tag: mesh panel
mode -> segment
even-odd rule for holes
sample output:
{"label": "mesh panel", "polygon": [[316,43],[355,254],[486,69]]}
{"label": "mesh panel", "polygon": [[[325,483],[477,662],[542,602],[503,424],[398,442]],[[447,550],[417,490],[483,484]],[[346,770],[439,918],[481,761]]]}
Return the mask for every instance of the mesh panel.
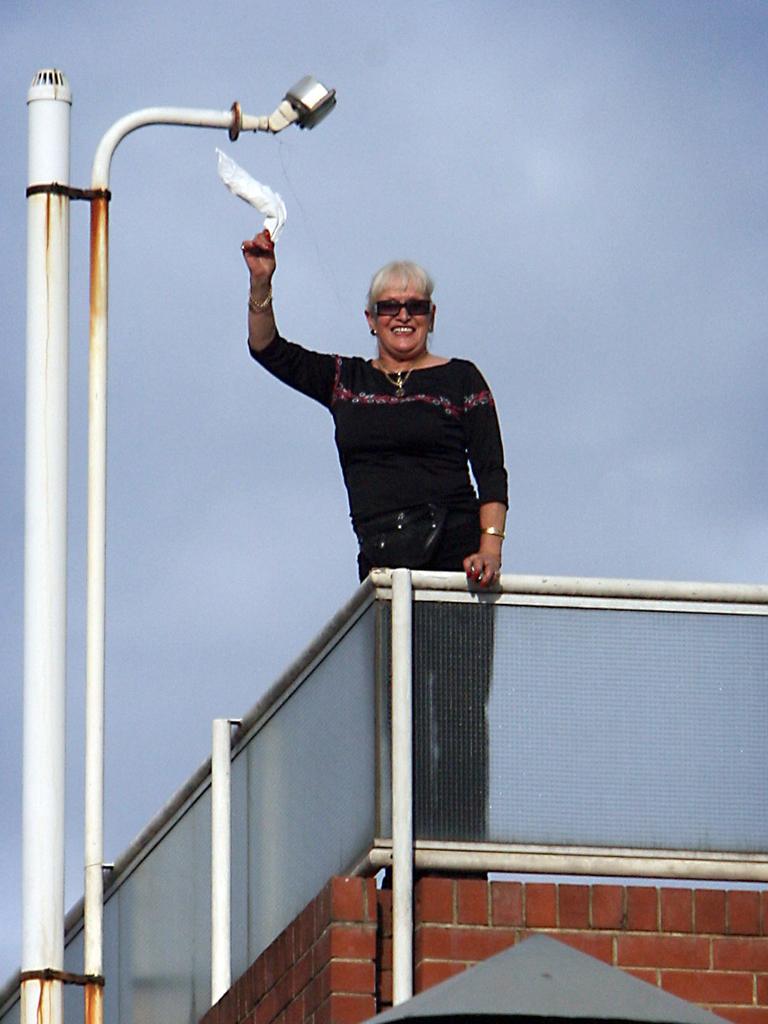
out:
{"label": "mesh panel", "polygon": [[768,623],[763,616],[560,608],[510,607],[501,609],[494,656],[494,684],[489,707],[491,726],[491,833],[494,840],[506,841],[755,852],[768,849],[768,795],[764,775],[768,714]]}
{"label": "mesh panel", "polygon": [[440,839],[457,838],[480,840],[486,836],[488,790],[488,738],[487,707],[493,654],[494,606],[445,603],[436,604],[416,603],[414,610],[414,831],[418,838]]}
{"label": "mesh panel", "polygon": [[[768,710],[768,621],[758,615],[523,606],[420,601],[414,603],[414,823],[416,838],[753,853],[768,850],[768,789],[764,782]],[[380,766],[382,834],[389,834],[389,750],[384,738]],[[384,680],[389,679],[389,615],[381,623]],[[385,736],[390,727],[388,700],[380,719]]]}

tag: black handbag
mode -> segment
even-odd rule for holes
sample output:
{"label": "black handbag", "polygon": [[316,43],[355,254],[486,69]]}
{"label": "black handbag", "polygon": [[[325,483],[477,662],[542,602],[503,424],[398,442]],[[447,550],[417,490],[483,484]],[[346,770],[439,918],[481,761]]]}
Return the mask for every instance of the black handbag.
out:
{"label": "black handbag", "polygon": [[372,566],[393,568],[397,567],[416,568],[423,566],[429,561],[437,546],[447,517],[447,509],[431,504],[383,514],[357,524],[357,534],[362,553]]}

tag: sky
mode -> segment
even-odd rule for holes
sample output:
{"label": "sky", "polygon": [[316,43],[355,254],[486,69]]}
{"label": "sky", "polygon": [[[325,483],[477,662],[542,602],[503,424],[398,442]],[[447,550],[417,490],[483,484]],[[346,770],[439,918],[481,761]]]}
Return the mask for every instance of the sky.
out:
{"label": "sky", "polygon": [[[283,196],[288,212],[274,284],[276,314],[283,333],[320,351],[374,355],[362,312],[370,274],[392,258],[422,262],[437,280],[435,353],[472,359],[490,381],[499,411],[511,484],[504,573],[766,583],[768,552],[768,260],[768,1],[757,0],[420,0],[214,4],[197,0],[109,5],[41,0],[1,0],[0,217],[5,255],[0,290],[5,355],[0,384],[0,654],[4,696],[0,732],[0,988],[20,962],[22,662],[27,89],[39,68],[63,69],[73,90],[71,184],[86,188],[97,143],[114,121],[137,108],[169,105],[270,113],[291,84],[308,72],[337,89],[339,106],[317,129],[228,139],[225,132],[163,126],[141,129],[122,142],[112,163],[107,573],[106,860],[113,861],[208,755],[212,717],[241,717],[357,588],[354,544],[327,411],[274,382],[249,359],[245,345],[247,280],[239,245],[262,225],[257,213],[225,191],[216,174],[216,145]],[[71,204],[70,431],[66,904],[82,893],[82,830],[88,258],[88,206]]]}

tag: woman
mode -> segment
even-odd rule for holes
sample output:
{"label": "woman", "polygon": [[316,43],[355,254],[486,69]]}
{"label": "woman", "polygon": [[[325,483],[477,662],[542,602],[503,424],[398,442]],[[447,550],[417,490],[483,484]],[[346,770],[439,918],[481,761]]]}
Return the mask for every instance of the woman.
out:
{"label": "woman", "polygon": [[[434,326],[436,309],[431,299],[433,286],[428,274],[414,263],[391,263],[373,276],[365,314],[371,333],[377,338],[378,356],[372,360],[313,353],[279,337],[273,315],[271,282],[276,268],[274,245],[266,229],[241,245],[250,276],[248,340],[252,356],[278,378],[329,408],[335,420],[337,445],[354,527],[360,543],[358,566],[361,581],[374,565],[464,571],[469,580],[488,587],[499,574],[507,501],[506,479],[501,440],[492,396],[483,378],[471,362],[437,356],[428,350],[428,337]],[[468,459],[479,488],[479,500],[469,479]]]}

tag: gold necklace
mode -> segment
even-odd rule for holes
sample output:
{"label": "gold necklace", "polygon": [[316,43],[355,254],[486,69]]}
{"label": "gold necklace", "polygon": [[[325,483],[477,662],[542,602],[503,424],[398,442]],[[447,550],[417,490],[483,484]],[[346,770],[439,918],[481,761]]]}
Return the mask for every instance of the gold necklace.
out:
{"label": "gold necklace", "polygon": [[381,370],[390,382],[395,388],[395,395],[399,398],[403,397],[404,393],[404,386],[414,367],[410,367],[406,370],[392,371]]}

